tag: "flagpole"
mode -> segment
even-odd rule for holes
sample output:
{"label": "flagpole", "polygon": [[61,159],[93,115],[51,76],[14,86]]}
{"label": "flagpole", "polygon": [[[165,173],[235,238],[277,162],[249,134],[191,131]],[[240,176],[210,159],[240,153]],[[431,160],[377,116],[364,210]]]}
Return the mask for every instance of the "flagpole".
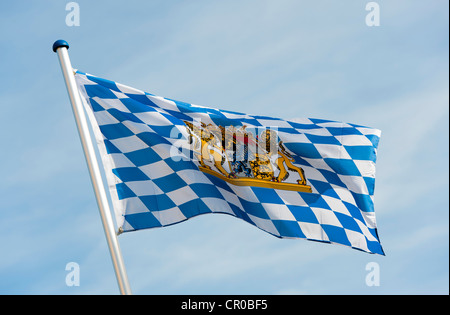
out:
{"label": "flagpole", "polygon": [[58,40],[53,45],[53,51],[57,53],[63,74],[72,107],[83,148],[99,209],[100,214],[108,245],[121,294],[124,295],[132,295],[123,259],[116,234],[108,201],[92,141],[83,107],[68,53],[69,44],[63,40]]}

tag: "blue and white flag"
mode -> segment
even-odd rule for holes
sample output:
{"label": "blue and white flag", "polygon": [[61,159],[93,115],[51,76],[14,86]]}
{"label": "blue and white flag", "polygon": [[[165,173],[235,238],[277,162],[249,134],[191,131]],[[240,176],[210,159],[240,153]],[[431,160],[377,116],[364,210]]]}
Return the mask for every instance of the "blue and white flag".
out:
{"label": "blue and white flag", "polygon": [[120,84],[77,71],[75,77],[99,147],[120,232],[167,226],[207,213],[223,213],[237,217],[275,236],[282,238],[297,238],[344,245],[367,252],[384,255],[378,236],[373,201],[375,178],[375,164],[380,131],[375,129],[352,124],[316,119],[294,119],[289,121],[270,117],[251,115],[199,106],[154,95]]}

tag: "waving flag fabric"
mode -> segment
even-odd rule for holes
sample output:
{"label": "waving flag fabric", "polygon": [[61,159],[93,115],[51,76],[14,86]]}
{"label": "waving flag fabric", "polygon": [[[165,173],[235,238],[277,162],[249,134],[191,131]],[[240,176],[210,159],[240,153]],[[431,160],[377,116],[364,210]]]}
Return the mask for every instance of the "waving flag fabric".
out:
{"label": "waving flag fabric", "polygon": [[373,201],[377,147],[380,135],[380,130],[352,124],[316,119],[297,119],[289,121],[270,117],[251,115],[199,106],[153,95],[121,84],[77,71],[75,77],[101,153],[118,225],[121,232],[166,226],[178,223],[201,214],[222,213],[237,217],[277,237],[284,238],[297,238],[344,245],[367,252],[384,255],[377,232]]}

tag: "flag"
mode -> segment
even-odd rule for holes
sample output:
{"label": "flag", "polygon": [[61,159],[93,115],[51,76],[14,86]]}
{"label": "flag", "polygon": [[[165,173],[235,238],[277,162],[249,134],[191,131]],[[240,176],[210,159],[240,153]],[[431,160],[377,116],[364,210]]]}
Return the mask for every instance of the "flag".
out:
{"label": "flag", "polygon": [[380,134],[379,130],[358,125],[319,119],[298,119],[286,120],[205,107],[158,96],[76,70],[75,77],[102,159],[119,231],[124,232],[172,225],[202,214],[213,213],[228,214],[241,219],[278,238],[297,238],[343,245],[369,253],[385,255],[378,236],[374,209],[375,165]]}

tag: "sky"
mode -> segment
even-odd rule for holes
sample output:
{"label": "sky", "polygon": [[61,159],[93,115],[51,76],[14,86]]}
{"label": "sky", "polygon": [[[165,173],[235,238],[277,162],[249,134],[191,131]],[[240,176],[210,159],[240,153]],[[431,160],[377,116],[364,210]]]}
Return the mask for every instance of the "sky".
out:
{"label": "sky", "polygon": [[[367,1],[300,1],[296,0],[160,1],[75,1],[79,8],[79,26],[66,24],[68,1],[4,1],[0,13],[0,136],[1,150],[0,213],[0,294],[64,295],[115,294],[119,292],[89,175],[57,56],[52,50],[53,41],[64,38],[70,45],[69,54],[74,68],[164,97],[221,109],[282,118],[317,118],[348,122],[380,129],[382,134],[378,150],[375,203],[378,231],[386,256],[372,255],[346,247],[301,240],[278,239],[236,218],[219,214],[199,216],[169,227],[131,232],[118,236],[133,294],[217,294],[392,295],[449,294],[449,4],[447,0],[376,1],[379,7],[380,26],[367,26]],[[79,266],[79,284],[70,286],[67,281],[70,262]],[[368,266],[378,265],[379,285],[367,285]]]}

